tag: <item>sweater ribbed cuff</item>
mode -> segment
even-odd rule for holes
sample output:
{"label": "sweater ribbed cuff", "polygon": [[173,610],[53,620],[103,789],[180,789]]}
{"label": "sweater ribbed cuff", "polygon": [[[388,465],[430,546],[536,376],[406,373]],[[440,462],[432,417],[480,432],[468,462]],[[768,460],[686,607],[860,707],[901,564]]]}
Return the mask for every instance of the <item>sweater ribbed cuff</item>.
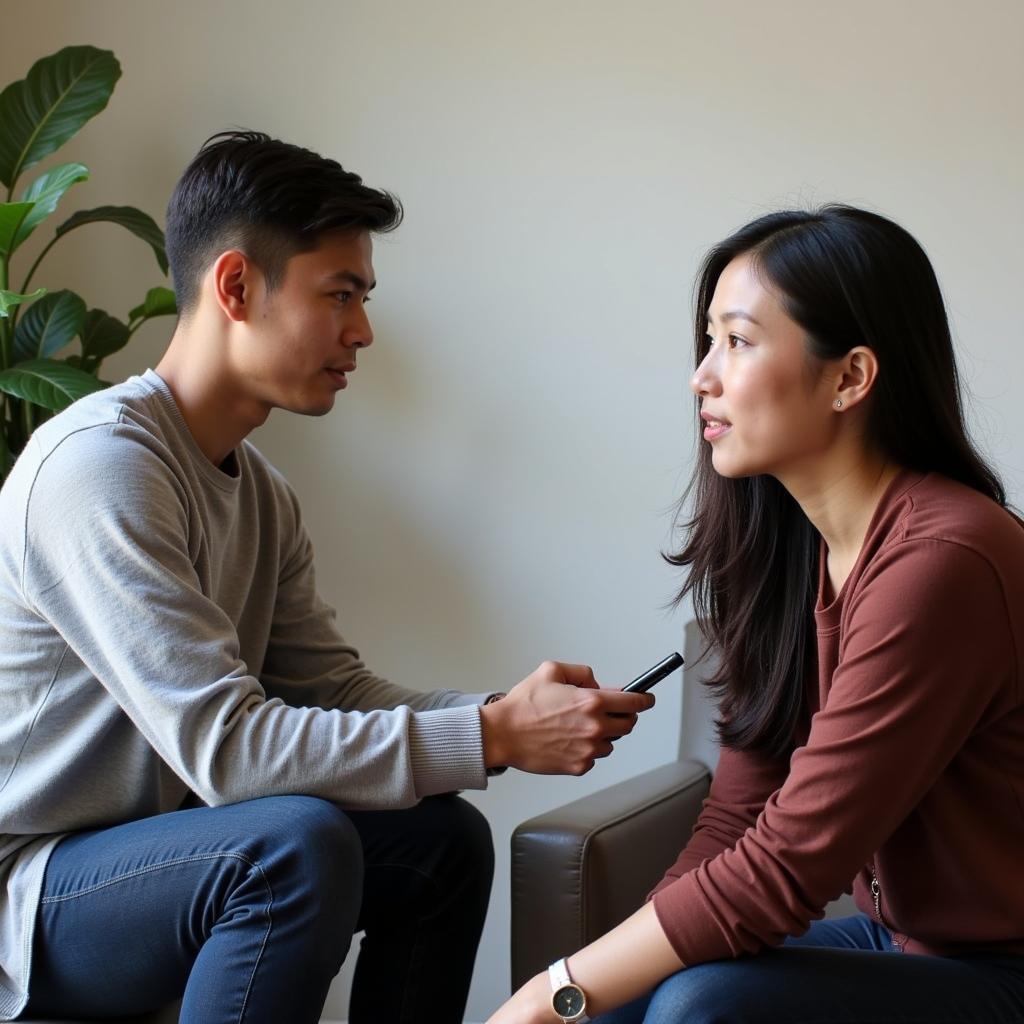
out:
{"label": "sweater ribbed cuff", "polygon": [[409,730],[411,764],[416,793],[418,798],[463,789],[486,789],[487,777],[485,771],[479,705],[473,705],[416,713],[411,716]]}

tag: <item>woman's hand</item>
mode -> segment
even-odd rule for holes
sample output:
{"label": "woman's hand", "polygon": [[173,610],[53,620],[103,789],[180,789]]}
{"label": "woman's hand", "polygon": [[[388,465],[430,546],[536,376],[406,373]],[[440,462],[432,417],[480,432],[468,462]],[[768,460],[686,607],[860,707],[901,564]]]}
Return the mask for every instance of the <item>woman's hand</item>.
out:
{"label": "woman's hand", "polygon": [[547,973],[542,973],[535,976],[526,983],[487,1020],[486,1024],[556,1024],[559,1020],[553,1009],[551,1001],[551,986]]}
{"label": "woman's hand", "polygon": [[[653,904],[648,903],[614,929],[570,957],[568,963],[570,977],[586,994],[588,1016],[593,1018],[624,1004],[652,989],[662,980],[683,967],[655,915]],[[488,1020],[487,1024],[558,1024],[559,1018],[552,1007],[550,982],[546,972],[534,977],[524,985]]]}

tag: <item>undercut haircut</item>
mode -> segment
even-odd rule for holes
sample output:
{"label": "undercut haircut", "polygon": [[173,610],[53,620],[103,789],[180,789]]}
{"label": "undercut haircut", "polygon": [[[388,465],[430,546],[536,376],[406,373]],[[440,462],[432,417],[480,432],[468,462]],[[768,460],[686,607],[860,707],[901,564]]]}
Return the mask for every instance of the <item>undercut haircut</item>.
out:
{"label": "undercut haircut", "polygon": [[390,193],[364,185],[360,176],[343,168],[337,161],[255,131],[219,132],[205,142],[176,185],[167,208],[166,246],[180,317],[188,318],[197,308],[203,275],[222,252],[236,248],[261,269],[270,292],[280,284],[289,258],[316,248],[325,233],[338,231],[386,233],[398,227],[404,214],[399,200]]}

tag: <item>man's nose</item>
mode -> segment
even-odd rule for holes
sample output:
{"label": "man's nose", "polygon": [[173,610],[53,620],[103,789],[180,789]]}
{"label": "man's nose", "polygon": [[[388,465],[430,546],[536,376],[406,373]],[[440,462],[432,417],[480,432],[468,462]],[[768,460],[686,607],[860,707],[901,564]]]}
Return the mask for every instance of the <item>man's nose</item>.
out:
{"label": "man's nose", "polygon": [[360,305],[357,315],[353,319],[346,327],[343,333],[343,343],[348,347],[361,348],[370,346],[374,339],[373,329],[366,311],[365,305]]}

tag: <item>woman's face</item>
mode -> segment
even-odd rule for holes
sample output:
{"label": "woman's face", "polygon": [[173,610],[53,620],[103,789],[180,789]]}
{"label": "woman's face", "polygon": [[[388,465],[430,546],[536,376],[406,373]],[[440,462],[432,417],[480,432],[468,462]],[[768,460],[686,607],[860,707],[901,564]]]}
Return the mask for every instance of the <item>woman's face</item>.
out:
{"label": "woman's face", "polygon": [[731,478],[770,473],[784,482],[791,476],[814,470],[836,436],[838,418],[832,409],[834,375],[827,364],[809,356],[805,331],[786,314],[776,296],[760,282],[747,256],[739,256],[726,266],[718,281],[708,312],[709,350],[691,380],[691,388],[700,399],[705,440],[712,445],[712,463],[717,473]]}

